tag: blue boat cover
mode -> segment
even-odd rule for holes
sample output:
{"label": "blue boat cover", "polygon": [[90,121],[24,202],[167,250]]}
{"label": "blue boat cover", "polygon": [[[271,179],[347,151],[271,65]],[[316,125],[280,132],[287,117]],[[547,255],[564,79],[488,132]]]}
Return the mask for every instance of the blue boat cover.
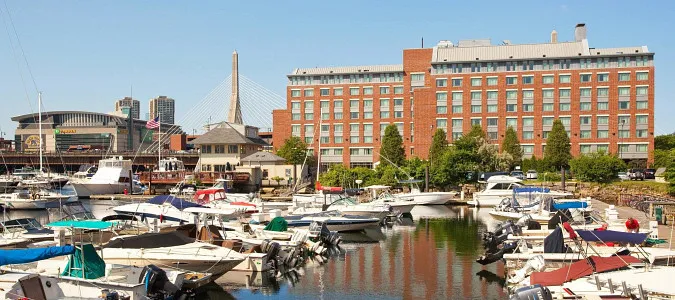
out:
{"label": "blue boat cover", "polygon": [[521,187],[514,187],[513,192],[516,193],[550,193],[550,188],[531,186],[523,186]]}
{"label": "blue boat cover", "polygon": [[647,238],[647,234],[643,233],[633,233],[616,231],[606,230],[576,230],[576,231],[582,239],[588,242],[612,242],[627,243],[640,244],[644,242]]}
{"label": "blue boat cover", "polygon": [[[74,254],[69,257],[69,260],[64,270],[61,275],[88,279],[94,279],[102,277],[105,275],[105,263],[101,257],[97,253],[92,244],[86,244],[79,248],[75,249]],[[82,275],[84,270],[84,276]]]}
{"label": "blue boat cover", "polygon": [[202,205],[179,198],[172,195],[158,195],[149,200],[148,203],[154,204],[161,205],[168,202],[169,203],[180,210],[191,207],[202,207]]}
{"label": "blue boat cover", "polygon": [[44,226],[47,227],[59,227],[80,229],[99,230],[108,228],[112,227],[118,223],[114,222],[110,222],[95,220],[82,220],[78,221],[72,220],[64,220],[50,223]]}
{"label": "blue boat cover", "polygon": [[68,255],[75,252],[75,247],[69,245],[65,245],[67,246],[40,248],[18,249],[14,249],[8,250],[4,249],[0,249],[0,266],[12,264],[20,264],[33,262],[59,256]]}
{"label": "blue boat cover", "polygon": [[589,204],[585,201],[570,201],[568,202],[553,203],[552,207],[556,210],[569,209],[573,209],[586,208]]}

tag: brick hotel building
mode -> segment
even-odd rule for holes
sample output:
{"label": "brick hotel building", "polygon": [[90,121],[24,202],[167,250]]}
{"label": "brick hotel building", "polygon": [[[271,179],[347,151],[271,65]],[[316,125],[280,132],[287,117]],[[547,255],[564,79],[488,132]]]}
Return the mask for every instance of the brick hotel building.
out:
{"label": "brick hotel building", "polygon": [[585,24],[578,24],[574,31],[574,42],[557,42],[557,33],[552,31],[550,43],[530,44],[512,44],[508,41],[493,46],[489,40],[461,41],[456,45],[446,40],[431,48],[403,49],[403,64],[387,65],[295,69],[288,77],[287,108],[273,111],[273,144],[279,148],[290,135],[303,138],[311,149],[321,148],[322,170],[329,165],[339,163],[351,166],[372,166],[379,158],[380,140],[387,125],[394,123],[402,134],[407,155],[426,158],[434,130],[444,128],[450,143],[471,129],[472,124],[481,124],[492,143],[500,144],[508,125],[517,130],[525,157],[543,157],[546,140],[554,119],[561,119],[571,139],[573,155],[601,150],[616,153],[625,160],[636,159],[652,161],[654,134],[654,54],[645,47],[589,48]]}

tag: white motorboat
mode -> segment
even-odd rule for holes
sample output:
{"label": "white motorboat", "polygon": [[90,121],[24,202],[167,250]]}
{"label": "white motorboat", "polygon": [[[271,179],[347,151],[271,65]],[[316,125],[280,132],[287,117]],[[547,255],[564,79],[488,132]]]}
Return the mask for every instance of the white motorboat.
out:
{"label": "white motorboat", "polygon": [[453,200],[453,198],[458,194],[455,192],[422,192],[417,184],[423,182],[422,180],[410,179],[408,180],[400,181],[400,183],[409,184],[410,188],[410,192],[397,194],[395,196],[402,200],[413,200],[419,205],[443,205]]}
{"label": "white motorboat", "polygon": [[102,247],[102,255],[108,263],[136,266],[142,266],[153,264],[164,268],[209,273],[216,277],[228,272],[245,260],[245,256],[231,249],[195,241],[195,239],[187,237],[183,233],[174,231],[163,233],[148,233],[138,236],[123,236],[115,238]]}
{"label": "white motorboat", "polygon": [[[512,197],[508,198],[503,198],[500,204],[496,206],[490,211],[490,215],[496,219],[501,220],[518,220],[526,216],[540,223],[545,224],[560,210],[569,210],[569,218],[583,222],[585,213],[592,211],[592,202],[590,198],[582,199],[567,199],[564,201],[557,201],[550,195],[546,193],[539,193],[544,189],[533,187],[515,188]],[[527,193],[528,197],[522,197],[522,193]]]}
{"label": "white motorboat", "polygon": [[409,214],[412,210],[417,204],[417,201],[413,200],[403,200],[388,192],[391,187],[383,185],[373,185],[371,186],[364,187],[364,190],[371,192],[371,197],[369,203],[382,206],[386,204],[392,207],[393,212],[397,214]]}
{"label": "white motorboat", "polygon": [[0,178],[0,189],[3,189],[17,186],[20,182],[20,181],[17,177],[8,175],[1,175]]}
{"label": "white motorboat", "polygon": [[238,202],[252,201],[254,198],[254,194],[250,193],[234,193],[230,192],[233,188],[233,181],[229,179],[225,179],[219,178],[221,179],[217,179],[213,186],[208,189],[215,189],[217,190],[222,189],[227,192],[227,198],[233,201]]}
{"label": "white motorboat", "polygon": [[89,180],[72,180],[71,184],[80,198],[87,198],[93,195],[116,194],[122,194],[126,189],[129,193],[130,186],[133,186],[132,193],[139,193],[142,187],[135,183],[131,185],[133,178],[129,177],[132,169],[132,161],[124,159],[120,156],[100,160],[98,168],[95,174]]}
{"label": "white motorboat", "polygon": [[285,217],[289,227],[309,227],[312,223],[317,221],[326,224],[329,230],[341,232],[348,231],[359,231],[371,227],[375,227],[380,223],[380,219],[376,218],[360,216],[348,215],[338,211],[325,211],[316,213],[301,215],[289,215]]}
{"label": "white motorboat", "polygon": [[160,159],[158,165],[157,169],[154,171],[159,172],[185,171],[186,170],[183,162],[182,161],[175,157],[165,157],[167,158]]}
{"label": "white motorboat", "polygon": [[224,189],[209,188],[211,189],[198,190],[195,194],[193,199],[196,203],[222,209],[243,209],[247,215],[260,212],[258,206],[248,200],[241,201],[240,199],[230,197],[230,194],[226,194]]}
{"label": "white motorboat", "polygon": [[[143,203],[133,203],[115,207],[112,209],[119,214],[133,216],[149,224],[153,221],[161,223],[162,227],[171,226],[187,223],[193,223],[196,212],[189,211],[189,208],[200,208],[201,205],[170,195],[159,195],[154,197],[147,202]],[[227,210],[222,209],[218,211],[222,214],[229,213],[233,218],[243,210],[233,207]]]}
{"label": "white motorboat", "polygon": [[325,210],[330,211],[337,210],[347,215],[360,216],[379,219],[381,221],[392,213],[392,207],[386,203],[384,204],[359,203],[352,198],[344,197],[327,205],[323,205],[322,207],[312,206],[299,207],[290,214],[295,215],[303,215],[321,212]]}
{"label": "white motorboat", "polygon": [[21,190],[17,190],[11,193],[0,194],[0,203],[11,209],[44,209],[50,203],[63,203],[77,201],[76,197],[69,195],[65,195],[55,192],[42,189],[30,189],[32,190],[23,189]]}
{"label": "white motorboat", "polygon": [[[484,207],[491,206],[495,206],[501,203],[502,199],[512,196],[514,188],[523,187],[522,180],[515,177],[504,175],[496,175],[488,178],[489,179],[485,182],[486,186],[484,190],[477,192],[473,194],[473,200],[468,202],[469,205]],[[545,193],[556,198],[564,198],[572,195],[572,193],[551,191],[550,189],[546,188],[544,193]]]}

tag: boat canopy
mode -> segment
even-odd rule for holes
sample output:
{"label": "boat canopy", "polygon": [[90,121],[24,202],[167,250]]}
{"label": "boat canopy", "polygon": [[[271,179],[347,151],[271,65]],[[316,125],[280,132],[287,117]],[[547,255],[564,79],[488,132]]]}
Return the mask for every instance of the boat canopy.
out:
{"label": "boat canopy", "polygon": [[372,186],[367,186],[362,189],[371,189],[375,190],[384,189],[389,189],[390,187],[391,186],[381,185],[370,185]]}
{"label": "boat canopy", "polygon": [[399,180],[398,183],[407,184],[411,184],[424,182],[423,180],[415,179],[410,179],[406,180]]}
{"label": "boat canopy", "polygon": [[78,221],[72,220],[64,220],[50,223],[44,226],[46,227],[50,227],[73,228],[78,229],[99,230],[109,228],[114,226],[117,224],[114,222],[110,222],[95,220],[82,220]]}
{"label": "boat canopy", "polygon": [[101,248],[117,248],[140,249],[144,248],[151,249],[156,248],[178,246],[188,244],[194,242],[196,239],[188,237],[184,232],[174,231],[173,232],[157,233],[148,233],[138,236],[131,236],[119,237],[112,240]]}
{"label": "boat canopy", "polygon": [[643,233],[633,233],[616,231],[608,230],[595,230],[591,231],[587,230],[575,230],[578,234],[584,241],[591,242],[608,242],[627,243],[640,244],[644,242],[647,238],[647,234]]}
{"label": "boat canopy", "polygon": [[75,247],[70,245],[65,246],[41,248],[17,249],[0,249],[0,265],[21,264],[33,262],[60,256],[72,254],[75,252]]}
{"label": "boat canopy", "polygon": [[275,217],[275,218],[271,220],[269,224],[268,223],[264,229],[265,230],[279,232],[283,232],[287,231],[288,225],[287,221],[282,217]]}
{"label": "boat canopy", "polygon": [[69,260],[64,270],[61,275],[79,278],[90,279],[96,279],[105,276],[105,271],[106,265],[104,261],[97,253],[93,245],[89,244],[86,244],[81,247],[77,247],[74,252],[74,254],[69,257]]}
{"label": "boat canopy", "polygon": [[185,200],[185,199],[178,198],[172,195],[158,195],[149,200],[148,203],[152,204],[161,205],[165,203],[169,203],[180,210],[191,207],[202,207],[199,204]]}
{"label": "boat canopy", "polygon": [[638,258],[628,255],[624,255],[620,256],[603,257],[595,256],[588,256],[589,261],[584,259],[580,260],[558,269],[547,272],[533,272],[530,276],[530,284],[540,284],[544,286],[561,286],[563,283],[578,279],[593,274],[594,271],[598,273],[605,272],[622,268],[634,263],[638,263],[642,262]]}
{"label": "boat canopy", "polygon": [[220,188],[209,188],[211,189],[198,190],[195,194],[193,199],[200,203],[208,203],[212,201],[221,200],[227,199],[226,194],[224,189]]}
{"label": "boat canopy", "polygon": [[236,207],[229,209],[218,209],[206,207],[190,207],[185,209],[182,211],[198,214],[214,215],[229,216],[235,215],[242,212],[243,211],[245,211],[245,209]]}
{"label": "boat canopy", "polygon": [[513,192],[515,193],[513,194],[522,193],[549,193],[551,189],[543,187],[528,186],[524,186],[522,187],[514,187]]}
{"label": "boat canopy", "polygon": [[584,201],[570,201],[566,202],[561,202],[559,203],[555,202],[551,205],[555,210],[572,209],[578,209],[587,208],[588,206],[588,202]]}

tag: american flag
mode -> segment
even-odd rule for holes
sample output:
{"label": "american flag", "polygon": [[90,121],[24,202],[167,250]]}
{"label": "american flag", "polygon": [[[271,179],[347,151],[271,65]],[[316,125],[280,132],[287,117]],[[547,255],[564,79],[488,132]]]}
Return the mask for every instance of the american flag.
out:
{"label": "american flag", "polygon": [[153,119],[148,121],[146,124],[146,128],[149,129],[154,129],[159,128],[160,124],[159,119],[159,117],[157,117]]}

